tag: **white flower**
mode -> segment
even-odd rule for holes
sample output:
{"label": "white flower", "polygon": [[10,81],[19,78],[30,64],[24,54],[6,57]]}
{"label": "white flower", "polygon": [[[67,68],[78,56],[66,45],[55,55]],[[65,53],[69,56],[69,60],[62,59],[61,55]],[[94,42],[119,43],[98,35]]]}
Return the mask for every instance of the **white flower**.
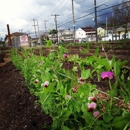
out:
{"label": "white flower", "polygon": [[43,86],[47,88],[49,84],[48,80],[47,82],[46,80],[45,82],[40,85]]}
{"label": "white flower", "polygon": [[33,82],[36,84],[40,81],[37,79]]}
{"label": "white flower", "polygon": [[65,98],[67,100],[71,99],[71,96],[70,95],[66,95]]}

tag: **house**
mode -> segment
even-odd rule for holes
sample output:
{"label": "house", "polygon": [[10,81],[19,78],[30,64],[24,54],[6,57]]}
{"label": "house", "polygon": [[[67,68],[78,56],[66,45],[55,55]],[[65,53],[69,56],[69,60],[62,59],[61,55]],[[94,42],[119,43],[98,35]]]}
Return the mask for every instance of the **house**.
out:
{"label": "house", "polygon": [[[28,34],[24,33],[16,32],[11,34],[10,34],[12,45],[12,47],[18,48],[23,47],[29,47],[30,45],[29,41],[30,37],[28,37]],[[9,47],[10,45],[10,43],[8,35],[6,35],[5,40],[5,46]]]}
{"label": "house", "polygon": [[100,41],[102,41],[102,38],[106,36],[106,30],[104,28],[98,27],[97,30],[97,34]]}
{"label": "house", "polygon": [[104,37],[106,34],[106,30],[104,28],[98,27],[97,30],[97,35],[100,37]]}
{"label": "house", "polygon": [[101,40],[104,41],[110,41],[115,40],[114,33],[114,28],[112,27],[109,27],[105,28],[101,28],[104,29],[104,36],[101,37]]}
{"label": "house", "polygon": [[76,30],[76,39],[80,40],[79,41],[79,42],[86,41],[90,41],[88,42],[95,41],[96,41],[96,30],[93,28],[89,26],[85,26],[87,27],[80,28]]}
{"label": "house", "polygon": [[[113,27],[108,27],[107,32],[107,37],[102,38],[102,40],[106,39],[107,40],[117,40],[124,39],[125,37],[124,38],[125,32],[125,25],[123,25],[119,27],[114,29]],[[127,29],[126,38],[127,38],[130,38],[130,23],[127,24]]]}
{"label": "house", "polygon": [[[118,39],[124,39],[125,37],[124,38],[125,34],[125,25],[124,25],[120,26],[120,27],[115,29],[115,35],[116,35]],[[128,22],[127,26],[126,30],[127,28],[126,38],[130,38],[130,22],[129,24]]]}
{"label": "house", "polygon": [[59,41],[69,42],[73,42],[74,38],[73,33],[70,29],[66,30],[59,30],[58,33]]}

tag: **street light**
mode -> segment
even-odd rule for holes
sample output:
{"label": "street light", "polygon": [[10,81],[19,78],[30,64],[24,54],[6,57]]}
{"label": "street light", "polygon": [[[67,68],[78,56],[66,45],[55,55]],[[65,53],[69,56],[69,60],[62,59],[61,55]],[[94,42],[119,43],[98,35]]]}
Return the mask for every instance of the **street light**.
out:
{"label": "street light", "polygon": [[[103,3],[97,6],[96,1],[97,0],[94,0],[94,4],[95,14],[95,22],[96,34],[96,42],[98,42],[97,29],[97,8],[103,5],[108,6],[108,4]],[[111,0],[107,0],[109,1]],[[106,0],[106,2],[107,2],[107,1]]]}

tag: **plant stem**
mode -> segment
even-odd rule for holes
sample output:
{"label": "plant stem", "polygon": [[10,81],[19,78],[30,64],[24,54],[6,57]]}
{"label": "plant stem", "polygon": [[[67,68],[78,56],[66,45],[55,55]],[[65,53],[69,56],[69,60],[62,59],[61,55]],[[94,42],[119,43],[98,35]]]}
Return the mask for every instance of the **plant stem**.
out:
{"label": "plant stem", "polygon": [[126,125],[124,129],[122,130],[127,130],[127,128],[130,124],[130,120]]}
{"label": "plant stem", "polygon": [[[111,110],[113,99],[112,95],[111,97],[110,95],[110,110]],[[112,93],[112,88],[110,80],[109,81],[109,85],[111,93]]]}

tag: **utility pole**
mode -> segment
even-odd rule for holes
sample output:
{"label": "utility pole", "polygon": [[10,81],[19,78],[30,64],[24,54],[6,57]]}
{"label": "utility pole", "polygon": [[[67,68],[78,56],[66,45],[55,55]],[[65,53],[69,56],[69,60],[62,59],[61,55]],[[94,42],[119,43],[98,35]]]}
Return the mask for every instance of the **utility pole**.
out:
{"label": "utility pole", "polygon": [[33,18],[32,20],[34,21],[34,25],[31,26],[34,26],[35,31],[35,35],[37,39],[37,37],[36,26],[38,25],[35,24],[35,20],[37,20]]}
{"label": "utility pole", "polygon": [[95,22],[96,34],[96,42],[98,42],[97,31],[97,9],[96,4],[96,0],[94,0],[95,13]]}
{"label": "utility pole", "polygon": [[56,29],[57,33],[57,44],[58,42],[58,36],[57,23],[57,16],[61,16],[59,15],[58,15],[54,14],[56,15],[52,15],[50,16],[55,16],[54,20],[55,22]]}
{"label": "utility pole", "polygon": [[73,0],[72,1],[72,12],[73,24],[73,30],[74,40],[74,44],[75,42],[75,25],[74,12],[74,7]]}
{"label": "utility pole", "polygon": [[41,41],[39,29],[39,24],[37,20],[38,31],[40,43],[41,46]]}
{"label": "utility pole", "polygon": [[46,24],[47,20],[44,20],[45,32],[45,36],[46,38],[47,32]]}
{"label": "utility pole", "polygon": [[7,24],[8,36],[10,44],[10,47],[12,47],[12,43],[11,39],[10,32],[9,24]]}
{"label": "utility pole", "polygon": [[24,29],[20,29],[19,32],[22,32],[23,30]]}
{"label": "utility pole", "polygon": [[47,27],[46,29],[46,24],[47,20],[44,20],[44,24],[45,30],[45,35],[46,37]]}
{"label": "utility pole", "polygon": [[114,13],[112,11],[112,17],[113,23],[112,27],[113,25],[112,30],[112,41],[114,41]]}
{"label": "utility pole", "polygon": [[46,35],[47,29],[46,24],[47,20],[44,20],[44,21],[45,33]]}
{"label": "utility pole", "polygon": [[106,19],[106,38],[108,33],[107,32],[107,16]]}

